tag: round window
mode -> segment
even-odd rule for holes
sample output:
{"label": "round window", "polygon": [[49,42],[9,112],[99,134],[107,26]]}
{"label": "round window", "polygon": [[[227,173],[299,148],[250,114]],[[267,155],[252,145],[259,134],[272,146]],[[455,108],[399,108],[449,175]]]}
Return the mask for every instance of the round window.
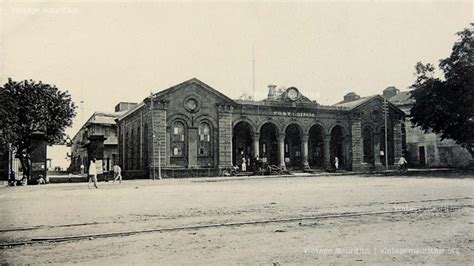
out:
{"label": "round window", "polygon": [[187,99],[185,103],[185,107],[188,111],[193,112],[197,111],[198,105],[198,103],[196,99],[192,98],[188,99]]}

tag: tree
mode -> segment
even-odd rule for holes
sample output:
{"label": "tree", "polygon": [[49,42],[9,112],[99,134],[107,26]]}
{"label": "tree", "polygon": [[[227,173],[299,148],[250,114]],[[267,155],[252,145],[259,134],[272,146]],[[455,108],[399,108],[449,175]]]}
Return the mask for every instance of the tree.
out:
{"label": "tree", "polygon": [[450,57],[440,60],[439,67],[444,74],[444,78],[438,78],[434,76],[435,67],[430,64],[423,65],[420,61],[416,66],[416,72],[417,78],[415,83],[411,87],[411,97],[415,99],[415,103],[411,110],[411,121],[417,126],[419,126],[426,132],[430,131],[441,135],[442,139],[452,139],[467,149],[474,159],[474,42],[473,29],[466,29],[457,33],[459,39],[454,45]]}
{"label": "tree", "polygon": [[7,83],[0,87],[0,143],[9,143],[16,149],[16,153],[21,163],[23,170],[25,176],[30,180],[31,170],[30,156],[31,152],[30,148],[32,134],[36,132],[43,132],[49,145],[56,144],[62,142],[65,136],[65,129],[72,125],[72,120],[75,116],[75,106],[68,91],[62,92],[54,86],[31,80],[16,82],[9,78]]}

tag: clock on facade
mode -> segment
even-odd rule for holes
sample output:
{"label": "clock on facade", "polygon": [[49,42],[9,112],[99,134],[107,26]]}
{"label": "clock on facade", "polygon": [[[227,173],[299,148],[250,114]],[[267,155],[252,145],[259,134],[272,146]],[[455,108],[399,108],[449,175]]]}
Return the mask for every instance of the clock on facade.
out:
{"label": "clock on facade", "polygon": [[293,87],[292,87],[287,90],[287,95],[288,99],[290,99],[292,101],[298,100],[297,99],[299,95],[299,93],[297,89]]}

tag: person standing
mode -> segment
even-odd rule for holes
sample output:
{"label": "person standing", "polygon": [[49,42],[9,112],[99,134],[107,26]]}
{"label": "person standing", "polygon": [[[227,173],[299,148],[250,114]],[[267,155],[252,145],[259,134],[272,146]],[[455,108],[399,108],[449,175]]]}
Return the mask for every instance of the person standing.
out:
{"label": "person standing", "polygon": [[246,158],[244,157],[242,157],[242,165],[241,166],[242,172],[246,172]]}
{"label": "person standing", "polygon": [[336,156],[334,160],[335,171],[336,170],[338,170],[339,166],[339,160],[337,156]]}
{"label": "person standing", "polygon": [[89,178],[88,185],[90,190],[91,186],[91,182],[93,182],[95,188],[98,188],[97,183],[97,171],[95,163],[97,159],[93,158],[90,163],[89,170]]}
{"label": "person standing", "polygon": [[399,170],[402,171],[406,171],[407,169],[407,162],[405,158],[404,159],[404,155],[402,155],[399,160],[398,165],[399,163]]}
{"label": "person standing", "polygon": [[120,184],[122,180],[121,170],[121,167],[118,165],[116,164],[113,166],[114,178],[113,182],[117,181],[118,178],[119,182]]}

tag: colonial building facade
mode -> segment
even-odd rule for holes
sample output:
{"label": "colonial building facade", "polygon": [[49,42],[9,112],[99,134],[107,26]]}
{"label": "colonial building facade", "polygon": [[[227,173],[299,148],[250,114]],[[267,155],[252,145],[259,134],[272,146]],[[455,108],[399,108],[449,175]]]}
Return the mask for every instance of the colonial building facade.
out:
{"label": "colonial building facade", "polygon": [[[387,155],[389,165],[393,166],[402,154],[402,125],[404,121],[404,113],[391,103],[384,109],[384,99],[380,96],[353,98],[349,93],[343,102],[330,106],[324,106],[310,100],[293,87],[283,90],[277,90],[275,86],[269,86],[268,98],[262,101],[233,100],[201,81],[194,78],[150,96],[124,115],[116,119],[119,132],[119,161],[128,176],[154,175],[160,165],[165,177],[175,177],[195,175],[216,175],[220,169],[241,163],[243,157],[248,162],[257,157],[263,162],[280,166],[295,171],[332,168],[337,157],[340,169],[357,170],[382,168]],[[387,127],[387,143],[385,143],[385,123]],[[384,111],[387,110],[387,124],[384,119]]]}
{"label": "colonial building facade", "polygon": [[110,171],[115,163],[118,163],[118,149],[117,126],[114,120],[124,114],[136,105],[136,103],[131,103],[121,102],[115,106],[115,112],[106,113],[104,112],[94,112],[72,139],[71,144],[71,160],[70,171],[77,173],[81,171],[80,165],[83,165],[86,171],[90,161],[93,157],[103,162],[103,172]]}
{"label": "colonial building facade", "polygon": [[450,139],[441,140],[440,134],[431,133],[427,133],[419,127],[413,126],[409,118],[411,109],[415,101],[411,96],[409,91],[400,91],[394,87],[388,87],[383,92],[383,97],[387,99],[395,105],[405,112],[407,118],[405,123],[406,137],[406,146],[405,153],[410,166],[423,167],[464,167],[468,165],[472,159],[470,153],[464,148],[457,144],[454,140]]}

